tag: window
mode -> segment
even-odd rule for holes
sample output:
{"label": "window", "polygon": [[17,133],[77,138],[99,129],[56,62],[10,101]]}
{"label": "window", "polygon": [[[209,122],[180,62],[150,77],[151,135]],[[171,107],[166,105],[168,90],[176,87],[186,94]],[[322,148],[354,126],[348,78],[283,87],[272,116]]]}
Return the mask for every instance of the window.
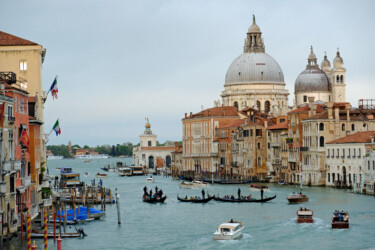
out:
{"label": "window", "polygon": [[148,141],[148,147],[151,147],[152,146],[152,142],[150,141]]}
{"label": "window", "polygon": [[261,107],[260,101],[257,101],[257,108],[259,112]]}
{"label": "window", "polygon": [[252,138],[253,134],[253,129],[250,129],[250,135]]}
{"label": "window", "polygon": [[359,159],[361,156],[361,149],[359,149],[358,156]]}
{"label": "window", "polygon": [[334,156],[334,149],[332,149],[332,159]]}
{"label": "window", "polygon": [[324,125],[325,124],[321,123],[319,125],[319,131],[324,131]]}
{"label": "window", "polygon": [[349,147],[348,152],[348,156],[346,157],[350,158],[351,156],[351,151]]}
{"label": "window", "polygon": [[19,99],[19,113],[25,113],[25,104],[24,99],[20,98]]}
{"label": "window", "polygon": [[27,82],[20,82],[20,87],[25,90],[27,90]]}
{"label": "window", "polygon": [[27,71],[27,60],[23,59],[24,60],[20,60],[20,62],[19,67],[20,71]]}
{"label": "window", "polygon": [[336,77],[336,83],[339,83],[340,82],[340,78],[338,74]]}
{"label": "window", "polygon": [[249,137],[249,130],[243,130],[243,137]]}
{"label": "window", "polygon": [[236,100],[233,105],[234,107],[238,109],[238,102]]}
{"label": "window", "polygon": [[373,170],[375,170],[375,161],[373,161]]}
{"label": "window", "polygon": [[257,145],[258,147],[259,150],[261,147],[261,143],[259,141]]}
{"label": "window", "polygon": [[9,117],[13,117],[13,107],[9,105],[8,108],[8,120],[9,118]]}
{"label": "window", "polygon": [[342,124],[342,131],[345,131],[345,124]]}
{"label": "window", "polygon": [[262,136],[262,129],[256,129],[256,136]]}
{"label": "window", "polygon": [[356,157],[356,149],[354,147],[353,152],[353,157]]}
{"label": "window", "polygon": [[303,96],[303,102],[307,102],[307,96]]}
{"label": "window", "polygon": [[368,170],[370,170],[370,161],[368,161]]}
{"label": "window", "polygon": [[270,143],[268,143],[268,149],[270,149]]}
{"label": "window", "polygon": [[262,166],[262,160],[260,156],[258,156],[257,162],[257,166]]}
{"label": "window", "polygon": [[327,158],[331,157],[330,156],[330,150],[328,148],[327,153]]}
{"label": "window", "polygon": [[320,136],[319,142],[319,146],[322,147],[324,147],[324,137],[322,136]]}
{"label": "window", "polygon": [[332,181],[334,184],[335,180],[335,173],[332,173]]}
{"label": "window", "polygon": [[345,156],[345,149],[342,149],[342,154],[343,152],[342,157],[343,159]]}
{"label": "window", "polygon": [[340,82],[343,83],[344,82],[343,78],[344,79],[343,75],[341,75],[340,78]]}
{"label": "window", "polygon": [[354,131],[355,131],[355,124],[352,124],[351,126],[351,130]]}
{"label": "window", "polygon": [[327,175],[328,179],[328,182],[330,182],[330,174]]}
{"label": "window", "polygon": [[264,105],[265,107],[265,113],[269,113],[270,109],[270,102],[268,101],[266,101]]}

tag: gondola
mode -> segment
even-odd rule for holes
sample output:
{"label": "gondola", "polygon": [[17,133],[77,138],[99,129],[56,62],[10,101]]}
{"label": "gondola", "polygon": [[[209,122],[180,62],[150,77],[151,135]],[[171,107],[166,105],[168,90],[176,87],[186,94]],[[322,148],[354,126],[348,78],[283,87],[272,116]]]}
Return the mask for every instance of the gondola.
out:
{"label": "gondola", "polygon": [[208,198],[202,199],[188,199],[180,198],[177,194],[177,199],[182,202],[186,202],[199,203],[206,203],[213,199],[214,199],[215,196],[208,196]]}
{"label": "gondola", "polygon": [[214,180],[214,183],[219,184],[247,184],[253,182],[250,180]]}
{"label": "gondola", "polygon": [[156,197],[158,198],[154,197],[151,197],[147,195],[144,195],[143,197],[143,201],[149,203],[164,203],[165,199],[166,201],[167,196],[161,197],[162,198]]}
{"label": "gondola", "polygon": [[237,199],[239,198],[232,199],[220,198],[219,196],[215,198],[215,200],[225,202],[242,203],[240,202],[249,203],[253,202],[256,203],[267,202],[276,198],[276,195],[275,195],[272,197],[261,199],[250,199],[252,200],[244,199]]}

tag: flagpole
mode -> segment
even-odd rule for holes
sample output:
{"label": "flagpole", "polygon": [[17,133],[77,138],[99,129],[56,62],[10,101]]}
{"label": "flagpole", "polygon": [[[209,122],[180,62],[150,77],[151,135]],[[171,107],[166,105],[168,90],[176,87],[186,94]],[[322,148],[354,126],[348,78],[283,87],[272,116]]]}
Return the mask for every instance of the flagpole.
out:
{"label": "flagpole", "polygon": [[[52,132],[53,130],[53,126],[49,134],[48,134],[49,136]],[[60,120],[58,117],[57,121],[59,124],[59,120]],[[55,123],[56,125],[56,122]]]}

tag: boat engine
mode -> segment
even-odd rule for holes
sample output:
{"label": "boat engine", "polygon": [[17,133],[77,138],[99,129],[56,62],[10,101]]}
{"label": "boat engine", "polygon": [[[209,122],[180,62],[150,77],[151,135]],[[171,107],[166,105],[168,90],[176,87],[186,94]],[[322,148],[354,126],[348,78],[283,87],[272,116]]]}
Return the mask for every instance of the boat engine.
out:
{"label": "boat engine", "polygon": [[78,234],[79,232],[81,237],[82,235],[84,237],[88,235],[84,232],[83,228],[79,227],[81,228],[75,228]]}

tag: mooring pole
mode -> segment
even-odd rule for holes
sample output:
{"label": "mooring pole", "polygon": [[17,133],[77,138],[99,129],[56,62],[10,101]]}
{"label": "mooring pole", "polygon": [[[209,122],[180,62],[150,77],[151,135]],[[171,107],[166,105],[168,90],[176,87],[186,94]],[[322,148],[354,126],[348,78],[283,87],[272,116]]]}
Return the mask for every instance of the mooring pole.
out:
{"label": "mooring pole", "polygon": [[118,217],[118,224],[121,224],[120,207],[119,201],[120,197],[120,195],[119,195],[116,187],[116,202]]}

